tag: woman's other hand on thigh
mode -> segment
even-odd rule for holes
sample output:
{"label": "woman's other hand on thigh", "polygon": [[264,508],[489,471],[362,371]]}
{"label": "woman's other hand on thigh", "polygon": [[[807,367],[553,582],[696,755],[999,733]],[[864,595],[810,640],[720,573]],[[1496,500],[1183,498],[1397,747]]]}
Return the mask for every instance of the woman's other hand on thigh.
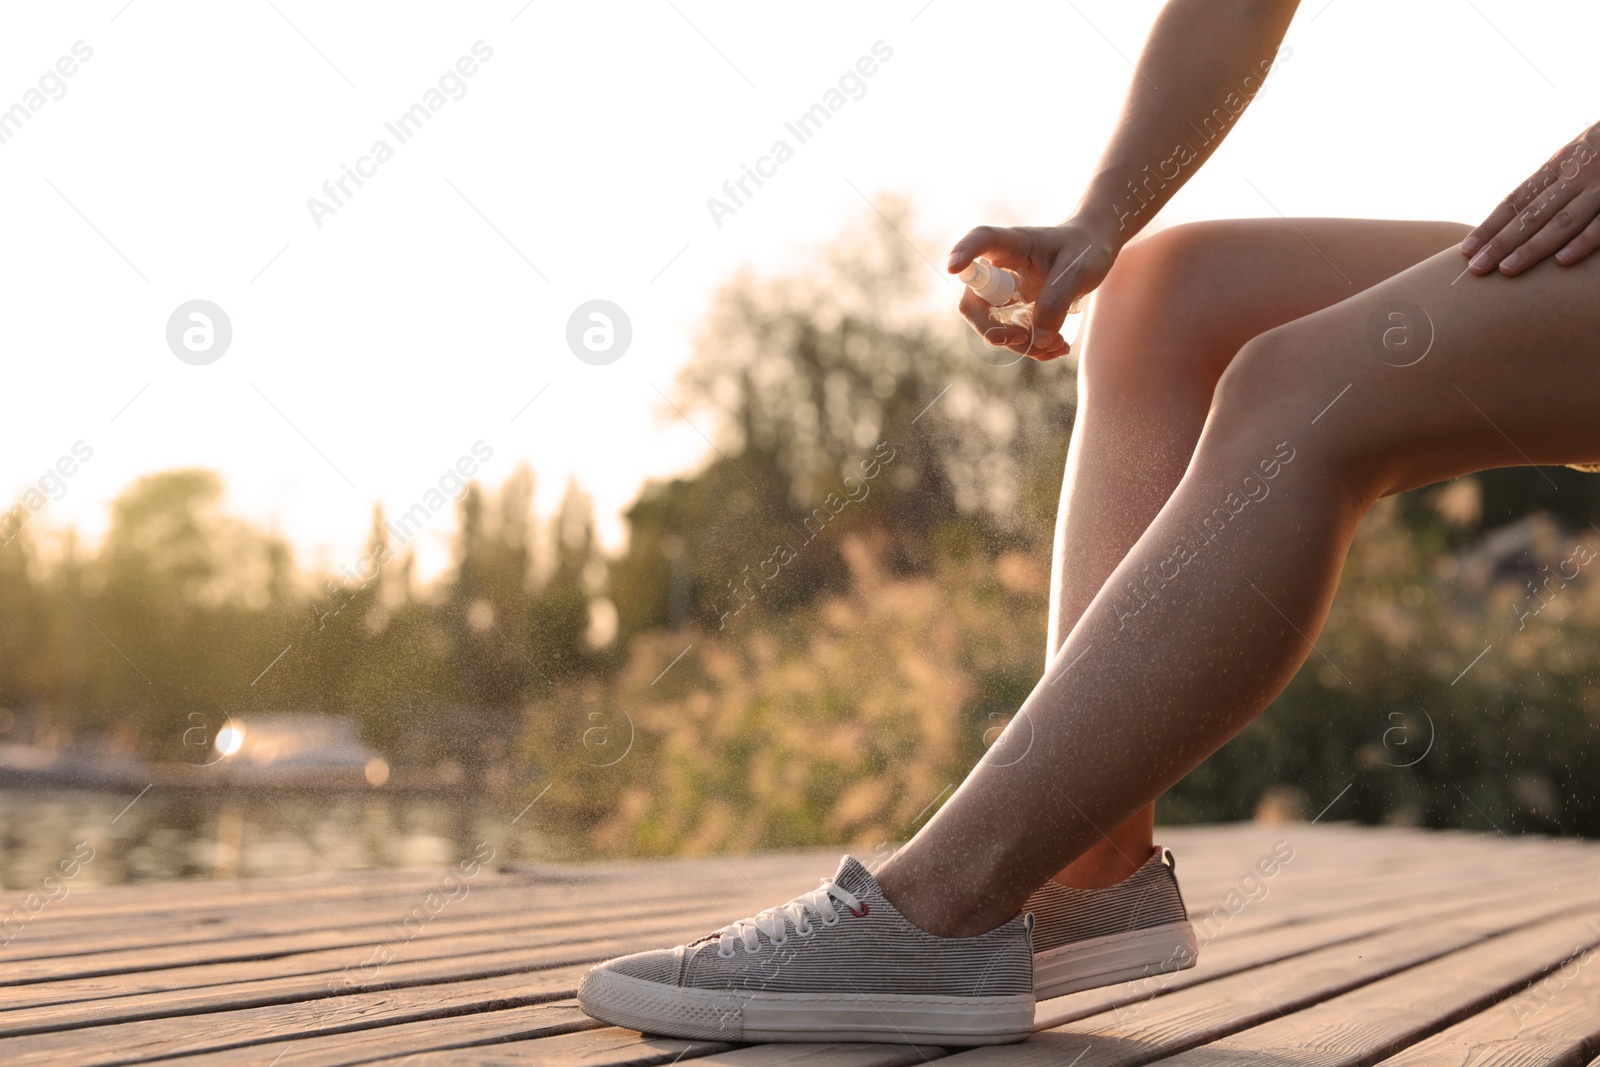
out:
{"label": "woman's other hand on thigh", "polygon": [[1462,241],[1461,252],[1472,257],[1468,268],[1480,275],[1496,270],[1507,276],[1519,274],[1551,255],[1563,266],[1579,262],[1600,246],[1600,126],[1592,127],[1561,150],[1505,199]]}

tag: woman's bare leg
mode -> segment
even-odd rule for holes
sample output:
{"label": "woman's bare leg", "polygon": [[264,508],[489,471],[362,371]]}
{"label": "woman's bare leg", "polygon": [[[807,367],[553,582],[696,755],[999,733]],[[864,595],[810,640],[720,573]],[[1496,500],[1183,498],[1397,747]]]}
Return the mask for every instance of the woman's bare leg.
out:
{"label": "woman's bare leg", "polygon": [[[1405,269],[1466,234],[1468,227],[1456,223],[1313,219],[1256,219],[1192,223],[1163,231],[1127,247],[1099,291],[1081,345],[1078,407],[1055,533],[1047,665],[1092,599],[1169,498],[1189,464],[1219,378],[1239,348],[1258,334],[1331,305]],[[1055,878],[1077,888],[1100,888],[1123,880],[1146,859],[1153,844],[1153,802],[1100,836]]]}
{"label": "woman's bare leg", "polygon": [[1600,462],[1600,256],[1564,268],[1549,260],[1515,278],[1464,274],[1465,258],[1453,247],[1349,299],[1263,334],[1244,345],[1220,380],[1195,453],[1173,495],[1084,612],[1007,733],[930,822],[877,873],[886,894],[916,925],[951,936],[986,932],[1014,914],[1031,890],[1098,840],[1097,826],[1114,826],[1132,816],[1247,724],[1284,686],[1314,646],[1356,524],[1376,498],[1481,469],[1515,464]]}

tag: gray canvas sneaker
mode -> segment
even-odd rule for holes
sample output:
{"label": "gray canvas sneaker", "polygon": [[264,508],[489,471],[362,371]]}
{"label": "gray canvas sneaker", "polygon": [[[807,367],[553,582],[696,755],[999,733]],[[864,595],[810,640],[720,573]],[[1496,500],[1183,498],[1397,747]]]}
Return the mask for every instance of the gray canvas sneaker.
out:
{"label": "gray canvas sneaker", "polygon": [[1090,988],[1177,971],[1194,965],[1198,955],[1196,941],[1175,875],[1175,862],[1170,851],[1158,846],[1140,869],[1119,884],[1099,890],[1072,889],[1049,880],[1024,903],[1024,911],[1032,913],[1036,997],[1039,1001]]}
{"label": "gray canvas sneaker", "polygon": [[911,925],[884,896],[869,870],[847,855],[833,878],[815,890],[677,948],[626,955],[593,967],[580,982],[577,999],[584,1012],[601,1021],[658,1035],[727,1041],[864,1041],[964,1046],[1021,1041],[1031,1034],[1034,1010],[1031,920],[1021,914],[993,931],[971,938],[942,938]]}

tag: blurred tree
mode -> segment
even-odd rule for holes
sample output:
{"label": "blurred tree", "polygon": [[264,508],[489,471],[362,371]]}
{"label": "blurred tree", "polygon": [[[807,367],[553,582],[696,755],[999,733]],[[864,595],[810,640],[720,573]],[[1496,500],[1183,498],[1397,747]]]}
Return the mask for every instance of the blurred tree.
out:
{"label": "blurred tree", "polygon": [[25,527],[0,546],[0,708],[15,709],[31,703],[37,693],[59,684],[59,673],[52,671],[48,646],[47,605],[41,597],[49,588],[37,581],[32,573],[36,551],[30,531]]}
{"label": "blurred tree", "polygon": [[[842,533],[874,526],[892,534],[891,566],[903,573],[931,568],[941,525],[952,543],[981,543],[991,555],[1006,546],[1047,541],[1061,465],[1071,425],[1073,377],[1064,365],[1045,366],[984,347],[941,301],[952,301],[957,287],[917,252],[911,212],[903,201],[887,200],[882,213],[868,212],[794,274],[768,279],[741,272],[718,293],[680,384],[689,411],[707,411],[716,419],[719,459],[697,476],[646,488],[628,516],[633,536],[612,577],[623,634],[681,622],[685,614],[714,629],[755,598],[767,609],[785,611],[849,580],[838,555]],[[776,554],[783,577],[752,581]],[[675,621],[671,604],[686,605]]]}
{"label": "blurred tree", "polygon": [[[104,716],[136,716],[145,726],[144,743],[157,752],[178,746],[188,713],[236,706],[286,613],[291,558],[282,543],[218,511],[223,485],[214,472],[190,468],[140,478],[114,502],[105,543],[85,573],[80,596],[61,590],[93,634],[87,641],[85,684],[78,699]],[[67,586],[79,585],[69,568],[64,575]]]}
{"label": "blurred tree", "polygon": [[529,606],[525,624],[535,672],[534,692],[541,692],[562,679],[595,672],[603,663],[592,640],[594,602],[604,583],[604,566],[596,547],[591,500],[570,482],[550,527],[552,562],[539,593]]}
{"label": "blurred tree", "polygon": [[[390,706],[396,686],[395,670],[404,659],[395,652],[389,631],[393,617],[406,601],[403,560],[394,557],[382,508],[375,506],[369,533],[357,558],[340,565],[334,574],[322,576],[278,647],[269,651],[275,657],[286,643],[290,651],[252,688],[254,710],[315,710],[358,713],[369,725]],[[410,670],[425,675],[420,663],[411,663]]]}
{"label": "blurred tree", "polygon": [[477,484],[469,485],[459,503],[454,572],[443,594],[441,622],[451,649],[450,660],[459,682],[457,701],[466,720],[457,748],[471,766],[480,765],[498,753],[516,730],[517,709],[536,673],[528,645],[533,555],[531,532],[533,480],[530,468],[520,466],[501,489],[498,501],[490,499]]}

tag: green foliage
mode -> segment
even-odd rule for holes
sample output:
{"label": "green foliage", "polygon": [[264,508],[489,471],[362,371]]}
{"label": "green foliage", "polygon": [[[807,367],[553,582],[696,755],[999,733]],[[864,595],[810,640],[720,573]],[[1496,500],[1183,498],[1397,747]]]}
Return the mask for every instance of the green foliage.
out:
{"label": "green foliage", "polygon": [[[850,589],[721,634],[693,628],[640,635],[616,677],[559,691],[529,707],[524,750],[555,783],[543,803],[588,848],[619,854],[693,852],[847,842],[866,850],[915,832],[923,808],[959,780],[1034,685],[1043,662],[1048,557],[1040,551],[975,552],[971,535],[957,527],[936,531],[934,541],[947,547],[927,574],[895,577],[886,568],[887,540],[849,534],[843,543]],[[1265,714],[1164,797],[1158,809],[1164,823],[1251,819],[1267,797],[1309,819],[1337,799],[1328,819],[1599,835],[1600,607],[1599,557],[1538,599],[1526,588],[1530,575],[1545,582],[1579,543],[1538,512],[1513,529],[1527,540],[1496,557],[1480,540],[1455,553],[1461,530],[1433,518],[1423,495],[1380,503],[1359,531],[1332,614],[1307,664]]]}
{"label": "green foliage", "polygon": [[[1382,503],[1366,520],[1356,540],[1329,620],[1308,663],[1262,717],[1171,792],[1167,815],[1187,821],[1247,817],[1264,791],[1292,782],[1314,814],[1350,784],[1352,788],[1329,817],[1514,831],[1600,834],[1600,749],[1600,581],[1595,580],[1600,558],[1581,563],[1597,539],[1568,536],[1546,513],[1536,512],[1453,553],[1440,548],[1460,541],[1460,529],[1403,521],[1405,511],[1421,519],[1433,492]],[[1476,477],[1455,484],[1475,488]]]}
{"label": "green foliage", "polygon": [[90,556],[68,534],[42,552],[29,527],[0,552],[0,700],[16,719],[9,739],[62,745],[77,737],[108,734],[125,750],[158,760],[193,760],[184,731],[254,711],[316,711],[357,716],[365,733],[405,765],[450,760],[469,767],[506,758],[524,701],[560,682],[603,670],[604,655],[590,643],[590,614],[602,576],[587,498],[571,491],[548,533],[549,565],[537,567],[531,471],[516,471],[494,498],[472,484],[458,502],[458,532],[452,569],[429,589],[416,588],[410,556],[393,554],[381,512],[376,512],[361,560],[329,576],[299,573],[284,542],[221,512],[221,479],[206,470],[173,471],[141,478],[115,501],[105,542]]}
{"label": "green foliage", "polygon": [[843,540],[852,591],[820,598],[803,611],[766,615],[756,624],[722,635],[691,628],[636,638],[624,668],[606,683],[573,684],[530,706],[524,751],[554,782],[541,804],[557,824],[574,827],[590,846],[621,853],[707,851],[851,841],[871,846],[904,836],[932,803],[948,795],[1037,678],[1044,639],[1044,571],[1019,552],[993,560],[942,561],[927,575],[892,579],[882,567],[887,538],[850,534]]}

